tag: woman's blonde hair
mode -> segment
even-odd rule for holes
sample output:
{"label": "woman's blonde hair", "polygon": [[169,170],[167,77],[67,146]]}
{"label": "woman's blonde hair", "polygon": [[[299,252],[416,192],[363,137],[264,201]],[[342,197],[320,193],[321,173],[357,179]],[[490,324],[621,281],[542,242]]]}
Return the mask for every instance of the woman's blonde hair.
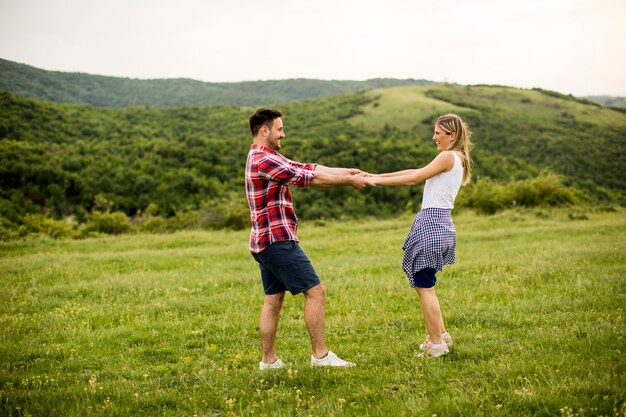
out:
{"label": "woman's blonde hair", "polygon": [[455,133],[455,139],[449,146],[447,150],[456,151],[460,153],[463,160],[464,169],[462,185],[465,185],[470,182],[471,177],[472,163],[470,152],[472,145],[471,140],[471,132],[467,124],[456,114],[449,113],[439,117],[435,122],[435,125],[438,126],[448,134]]}

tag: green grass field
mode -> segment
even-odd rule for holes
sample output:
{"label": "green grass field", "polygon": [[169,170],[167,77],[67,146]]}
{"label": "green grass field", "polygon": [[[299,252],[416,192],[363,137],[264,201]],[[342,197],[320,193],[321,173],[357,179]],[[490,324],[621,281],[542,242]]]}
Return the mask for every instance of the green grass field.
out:
{"label": "green grass field", "polygon": [[589,212],[586,219],[572,220],[566,211],[530,210],[505,212],[486,218],[465,211],[454,216],[459,235],[457,262],[439,275],[438,292],[448,329],[456,339],[451,355],[437,359],[417,358],[418,346],[425,336],[416,293],[409,288],[400,268],[401,246],[412,219],[304,223],[300,230],[301,243],[327,287],[327,338],[330,349],[359,365],[351,369],[310,369],[310,346],[302,318],[303,297],[287,296],[279,330],[278,352],[289,369],[260,373],[260,348],[257,325],[263,295],[256,264],[247,251],[247,231],[185,232],[168,235],[133,235],[73,241],[34,240],[0,243],[0,416],[248,416],[492,416],[626,416],[626,328],[623,317],[626,304],[626,217],[623,212]]}

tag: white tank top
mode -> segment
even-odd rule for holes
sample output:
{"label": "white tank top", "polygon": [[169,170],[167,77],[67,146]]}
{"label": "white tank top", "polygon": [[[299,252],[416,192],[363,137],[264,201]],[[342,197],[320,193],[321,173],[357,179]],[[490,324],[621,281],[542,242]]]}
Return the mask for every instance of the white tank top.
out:
{"label": "white tank top", "polygon": [[454,202],[463,180],[463,167],[459,156],[456,152],[452,152],[454,159],[454,164],[451,170],[447,172],[443,172],[427,180],[426,180],[423,193],[422,209],[429,208],[439,208],[450,209],[454,208]]}

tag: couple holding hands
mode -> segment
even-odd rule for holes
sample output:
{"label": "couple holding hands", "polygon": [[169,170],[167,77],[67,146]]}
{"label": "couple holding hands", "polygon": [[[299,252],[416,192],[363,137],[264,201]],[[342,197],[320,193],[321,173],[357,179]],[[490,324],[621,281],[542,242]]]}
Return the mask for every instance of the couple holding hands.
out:
{"label": "couple holding hands", "polygon": [[252,224],[249,246],[252,255],[259,265],[265,295],[259,325],[262,347],[261,370],[281,368],[285,365],[276,355],[275,346],[278,325],[286,291],[296,294],[305,293],[304,318],[312,347],[311,366],[347,367],[356,365],[340,358],[327,348],[325,340],[325,289],[306,254],[300,248],[296,234],[298,219],[294,211],[289,186],[326,188],[348,185],[358,190],[377,185],[399,186],[425,183],[421,210],[417,213],[403,246],[404,254],[402,266],[411,286],[417,290],[428,335],[420,347],[422,356],[438,357],[447,354],[452,343],[452,338],[445,328],[438,299],[435,293],[436,272],[442,270],[443,265],[455,263],[456,233],[451,216],[454,200],[461,186],[469,182],[471,176],[470,131],[461,118],[453,113],[440,116],[434,123],[433,139],[439,151],[438,155],[425,167],[382,174],[369,174],[356,169],[327,167],[319,164],[306,164],[290,160],[278,153],[285,136],[281,111],[263,108],[250,115],[249,125],[253,140],[247,159],[245,171],[247,196]]}

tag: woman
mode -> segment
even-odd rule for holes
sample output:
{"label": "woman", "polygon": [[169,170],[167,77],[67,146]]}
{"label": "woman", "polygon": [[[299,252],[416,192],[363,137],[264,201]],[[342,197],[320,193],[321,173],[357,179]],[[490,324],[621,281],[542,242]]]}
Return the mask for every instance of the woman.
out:
{"label": "woman", "polygon": [[447,114],[439,117],[435,122],[433,139],[440,153],[424,168],[406,170],[372,176],[372,182],[378,185],[398,186],[403,185],[414,185],[425,181],[421,211],[417,214],[403,246],[404,256],[402,265],[412,287],[417,290],[428,335],[425,342],[419,346],[424,351],[420,356],[438,357],[447,354],[453,342],[450,334],[446,332],[438,299],[435,293],[436,272],[442,270],[444,265],[454,263],[456,247],[456,232],[451,217],[451,211],[460,186],[468,183],[471,175],[470,138],[471,133],[467,125],[457,114]]}

